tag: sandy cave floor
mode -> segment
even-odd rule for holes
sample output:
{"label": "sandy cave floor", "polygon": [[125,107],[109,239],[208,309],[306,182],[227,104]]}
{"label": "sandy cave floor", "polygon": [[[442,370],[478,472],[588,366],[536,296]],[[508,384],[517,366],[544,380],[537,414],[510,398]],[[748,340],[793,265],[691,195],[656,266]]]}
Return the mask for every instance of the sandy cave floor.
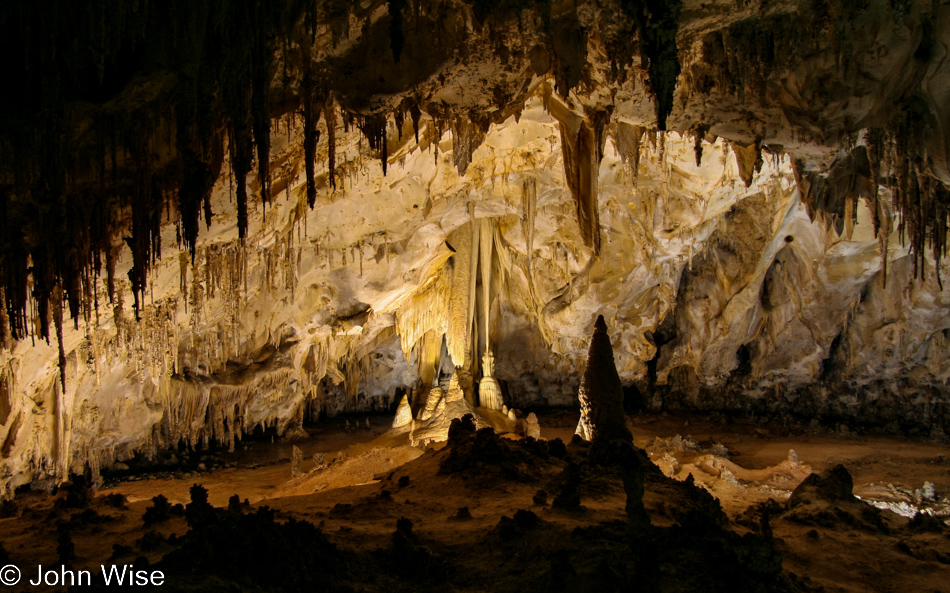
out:
{"label": "sandy cave floor", "polygon": [[[496,541],[485,551],[485,537],[522,537],[505,532],[505,520],[521,508],[537,514],[543,527],[573,541],[582,530],[605,529],[604,540],[611,540],[610,529],[624,521],[625,492],[618,479],[585,476],[581,489],[582,510],[568,512],[551,506],[554,491],[542,505],[535,499],[539,490],[550,487],[559,471],[556,461],[533,468],[524,479],[474,475],[442,475],[439,469],[447,453],[442,442],[423,453],[386,434],[391,418],[371,415],[368,429],[360,417],[358,429],[344,430],[342,421],[328,421],[309,428],[310,438],[293,442],[257,440],[231,453],[221,452],[202,457],[203,470],[179,471],[172,466],[106,485],[88,505],[103,520],[78,521],[71,531],[77,569],[97,569],[101,563],[158,561],[166,554],[190,527],[180,515],[146,528],[141,517],[155,495],[164,494],[172,504],[189,502],[189,488],[197,482],[207,488],[211,505],[224,508],[234,493],[251,505],[247,512],[265,505],[275,510],[278,522],[292,518],[317,524],[331,543],[348,552],[386,549],[399,518],[411,519],[413,535],[452,567],[451,586],[457,590],[522,590],[525,578],[542,589],[558,588],[553,559],[541,560],[540,568]],[[844,465],[853,477],[854,494],[863,499],[930,509],[939,515],[950,511],[950,463],[946,444],[812,433],[769,425],[712,422],[700,416],[631,415],[635,441],[666,475],[681,481],[689,476],[718,499],[729,518],[730,529],[740,534],[759,530],[749,509],[772,498],[783,506],[793,488],[809,474]],[[770,519],[776,546],[797,590],[832,591],[950,591],[950,527],[911,528],[907,519],[886,510],[870,522],[866,510],[821,502]],[[35,576],[35,564],[57,565],[57,525],[78,514],[62,508],[63,493],[54,496],[26,492],[4,506],[0,526],[0,539],[13,562]],[[647,479],[645,504],[654,525],[676,525],[678,500],[661,478]],[[558,411],[541,414],[542,438],[570,440],[578,414]],[[295,444],[304,452],[301,477],[291,478],[291,450]],[[313,453],[326,453],[327,468],[314,471]],[[123,508],[111,507],[109,494],[122,494],[127,502]],[[143,535],[153,531],[161,535],[159,543],[143,544]],[[115,545],[128,547],[126,555],[113,558]],[[15,590],[37,590],[22,583]],[[484,580],[487,569],[497,580]],[[363,583],[354,589],[374,590]],[[923,485],[933,484],[932,495]]]}

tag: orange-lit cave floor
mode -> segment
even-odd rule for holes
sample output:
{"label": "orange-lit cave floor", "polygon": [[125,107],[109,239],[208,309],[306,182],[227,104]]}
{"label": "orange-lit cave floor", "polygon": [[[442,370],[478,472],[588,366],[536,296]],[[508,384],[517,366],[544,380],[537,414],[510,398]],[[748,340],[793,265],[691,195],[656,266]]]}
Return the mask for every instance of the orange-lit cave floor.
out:
{"label": "orange-lit cave floor", "polygon": [[[3,506],[0,541],[25,576],[35,575],[36,565],[56,566],[63,532],[68,530],[75,552],[72,568],[98,571],[101,564],[150,562],[168,572],[162,590],[287,590],[309,582],[315,590],[564,591],[950,591],[950,528],[945,524],[950,494],[950,465],[946,444],[786,430],[782,427],[738,422],[712,422],[700,416],[638,415],[629,418],[636,442],[657,466],[646,470],[644,504],[654,525],[649,535],[630,536],[625,511],[626,494],[619,473],[610,467],[587,464],[583,446],[527,448],[507,439],[496,452],[458,465],[444,442],[433,445],[421,454],[387,433],[389,417],[352,418],[360,428],[345,430],[341,419],[308,427],[310,437],[292,442],[256,440],[234,451],[190,456],[185,470],[171,465],[108,484],[89,501],[67,501],[67,494],[23,493]],[[242,504],[229,515],[251,515],[265,505],[275,512],[261,519],[266,525],[221,522],[198,540],[186,536],[194,519],[172,511],[168,519],[146,526],[142,515],[160,493],[173,504],[190,502],[189,488],[196,483],[207,488],[210,505],[225,508],[236,493]],[[787,496],[810,472],[825,472],[841,464],[852,475],[854,495],[903,512],[919,508],[938,516],[915,521],[853,499],[835,498],[819,488],[803,492],[789,510]],[[220,567],[240,529],[250,530],[248,560],[235,543],[235,561],[254,564],[257,546],[303,548],[301,559],[281,551],[291,566],[275,567],[284,577]],[[543,438],[569,441],[578,415],[567,412],[540,413]],[[266,530],[292,520],[311,522],[324,535],[283,535]],[[578,467],[580,508],[558,499],[572,467]],[[293,445],[302,450],[301,476],[290,476]],[[682,480],[693,482],[714,495],[725,513],[720,514],[712,499]],[[314,471],[313,453],[325,453],[327,468]],[[23,583],[11,590],[38,590]],[[259,562],[276,562],[264,553]]]}

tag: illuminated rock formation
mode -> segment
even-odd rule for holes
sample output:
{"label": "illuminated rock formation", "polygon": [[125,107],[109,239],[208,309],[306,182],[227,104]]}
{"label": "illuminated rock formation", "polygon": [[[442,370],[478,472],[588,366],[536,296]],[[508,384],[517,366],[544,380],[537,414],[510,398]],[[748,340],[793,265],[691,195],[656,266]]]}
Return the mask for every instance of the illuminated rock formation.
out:
{"label": "illuminated rock formation", "polygon": [[[163,448],[236,445],[248,433],[299,434],[302,421],[389,407],[396,392],[432,389],[415,422],[454,414],[437,381],[454,373],[470,405],[478,377],[482,406],[502,411],[499,379],[511,407],[574,405],[591,317],[601,313],[612,329],[615,368],[622,382],[637,384],[649,409],[718,410],[761,417],[842,418],[882,430],[941,438],[950,432],[946,243],[950,69],[947,9],[924,1],[848,3],[834,0],[820,12],[804,1],[729,9],[688,3],[677,15],[638,13],[631,2],[583,2],[577,10],[537,3],[437,1],[440,10],[404,10],[402,45],[388,42],[389,10],[342,3],[339,14],[309,14],[300,2],[249,23],[231,2],[206,12],[155,5],[81,28],[28,6],[2,20],[7,87],[37,90],[0,114],[0,170],[0,480],[4,496],[23,484],[54,484],[72,473],[98,473],[136,456],[152,458]],[[164,42],[184,29],[190,38],[173,53]],[[120,56],[130,45],[156,50]],[[51,51],[33,53],[33,39]],[[190,47],[219,49],[190,55]]]}
{"label": "illuminated rock formation", "polygon": [[435,386],[429,391],[425,406],[419,415],[419,420],[423,421],[428,420],[435,414],[437,409],[440,404],[444,404],[444,399],[446,395],[445,391],[440,386]]}
{"label": "illuminated rock formation", "polygon": [[454,372],[450,378],[449,385],[444,398],[445,405],[454,404],[465,400],[465,395],[460,385],[458,373]]}
{"label": "illuminated rock formation", "polygon": [[537,439],[541,438],[540,424],[535,413],[531,412],[527,417],[525,422],[526,422],[525,436]]}
{"label": "illuminated rock formation", "polygon": [[403,395],[402,399],[400,400],[392,426],[393,429],[400,429],[408,427],[411,423],[413,419],[411,409],[407,395]]}
{"label": "illuminated rock formation", "polygon": [[500,385],[497,380],[493,375],[494,371],[494,357],[490,351],[482,357],[482,370],[484,374],[479,383],[479,402],[482,407],[497,410],[502,410],[504,404]]}

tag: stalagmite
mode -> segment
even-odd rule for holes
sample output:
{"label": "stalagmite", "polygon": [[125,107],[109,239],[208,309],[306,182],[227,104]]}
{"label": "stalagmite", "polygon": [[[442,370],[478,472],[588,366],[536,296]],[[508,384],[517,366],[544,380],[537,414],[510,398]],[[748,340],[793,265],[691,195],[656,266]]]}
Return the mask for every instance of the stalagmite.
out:
{"label": "stalagmite", "polygon": [[575,434],[586,440],[595,442],[619,439],[630,442],[633,438],[626,424],[626,419],[623,408],[623,389],[614,360],[613,351],[604,318],[601,314],[596,320],[588,354],[587,366],[578,393],[580,403],[581,415]]}
{"label": "stalagmite", "polygon": [[403,428],[409,426],[412,421],[412,413],[408,397],[409,396],[403,395],[398,407],[392,426],[392,428],[397,429]]}
{"label": "stalagmite", "polygon": [[490,350],[483,355],[482,362],[482,370],[484,374],[479,383],[479,402],[482,407],[497,410],[501,410],[504,405],[500,384],[493,375],[494,371],[494,356]]}
{"label": "stalagmite", "polygon": [[435,412],[436,408],[446,395],[445,391],[440,387],[436,385],[431,388],[424,408],[419,415],[419,420],[425,421],[431,418]]}
{"label": "stalagmite", "polygon": [[327,467],[326,458],[326,453],[321,452],[313,453],[312,459],[314,463],[314,469],[317,470],[324,469]]}
{"label": "stalagmite", "polygon": [[535,413],[531,412],[526,419],[526,425],[525,436],[532,438],[539,439],[541,438],[541,433],[539,421]]}
{"label": "stalagmite", "polygon": [[291,466],[291,474],[293,478],[299,477],[301,474],[301,466],[303,459],[303,454],[300,448],[294,445],[292,449]]}
{"label": "stalagmite", "polygon": [[464,394],[459,382],[459,377],[457,372],[454,372],[450,379],[449,385],[444,398],[445,404],[462,401],[465,399]]}

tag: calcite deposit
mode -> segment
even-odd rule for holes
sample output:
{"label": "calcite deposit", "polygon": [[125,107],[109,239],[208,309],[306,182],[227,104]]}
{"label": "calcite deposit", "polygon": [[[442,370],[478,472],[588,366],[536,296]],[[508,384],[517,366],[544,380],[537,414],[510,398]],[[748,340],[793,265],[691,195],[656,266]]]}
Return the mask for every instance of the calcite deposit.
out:
{"label": "calcite deposit", "polygon": [[[178,27],[161,6],[93,21],[106,62],[59,44],[73,23],[24,8],[3,23],[30,22],[3,36],[13,87],[39,92],[4,111],[0,170],[0,483],[5,497],[24,484],[52,486],[73,473],[97,474],[117,463],[170,448],[236,444],[248,433],[296,434],[305,421],[352,411],[398,411],[397,428],[410,427],[415,442],[436,438],[451,419],[476,410],[574,405],[595,320],[603,315],[627,403],[655,410],[699,410],[867,427],[943,439],[950,428],[947,382],[950,371],[950,293],[944,286],[950,143],[950,9],[930,2],[807,3],[653,2],[594,0],[575,2],[412,2],[315,3],[313,10],[236,14],[229,3],[204,16],[222,27]],[[152,38],[174,30],[187,38],[171,49]],[[114,56],[131,46],[153,48],[126,64]]]}

